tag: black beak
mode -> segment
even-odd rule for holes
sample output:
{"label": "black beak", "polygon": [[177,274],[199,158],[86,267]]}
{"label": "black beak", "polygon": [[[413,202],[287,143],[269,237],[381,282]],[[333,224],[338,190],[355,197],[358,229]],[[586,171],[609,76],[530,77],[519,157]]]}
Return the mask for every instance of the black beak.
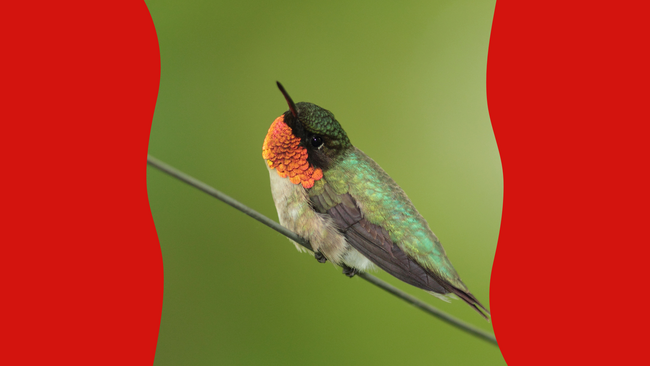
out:
{"label": "black beak", "polygon": [[297,109],[295,104],[282,85],[279,81],[276,81],[278,87],[287,101],[289,108],[293,116],[298,120],[298,116]]}

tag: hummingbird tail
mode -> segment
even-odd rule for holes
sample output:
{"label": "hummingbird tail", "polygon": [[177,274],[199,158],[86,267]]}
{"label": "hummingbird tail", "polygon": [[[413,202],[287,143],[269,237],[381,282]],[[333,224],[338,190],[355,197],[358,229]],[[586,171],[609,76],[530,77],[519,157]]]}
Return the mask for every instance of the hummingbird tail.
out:
{"label": "hummingbird tail", "polygon": [[489,316],[491,316],[490,312],[474,297],[471,293],[463,291],[452,286],[448,286],[452,293],[459,297],[474,309],[482,316],[487,320],[489,320]]}

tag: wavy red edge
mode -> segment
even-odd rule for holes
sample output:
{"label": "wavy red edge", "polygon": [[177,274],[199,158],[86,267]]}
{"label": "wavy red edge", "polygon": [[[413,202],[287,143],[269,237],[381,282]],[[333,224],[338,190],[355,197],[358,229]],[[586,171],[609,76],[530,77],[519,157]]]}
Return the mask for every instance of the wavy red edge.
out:
{"label": "wavy red edge", "polygon": [[[117,1],[104,3],[65,1],[4,4],[0,26],[4,36],[2,118],[3,194],[2,247],[3,308],[1,364],[47,364],[60,360],[70,364],[151,364],[154,358],[162,305],[163,279],[162,258],[146,195],[146,153],[160,75],[160,60],[155,30],[144,1]],[[509,365],[638,363],[645,361],[645,328],[648,324],[642,298],[646,276],[648,205],[648,93],[649,69],[647,16],[650,12],[645,2],[551,1],[544,4],[499,0],[496,8],[488,60],[488,105],[504,168],[504,211],[491,287],[493,322],[502,353]]]}
{"label": "wavy red edge", "polygon": [[487,76],[488,106],[503,165],[504,183],[503,217],[491,283],[491,307],[495,332],[504,358],[509,365],[556,365],[647,364],[645,330],[649,323],[642,298],[647,277],[649,188],[647,173],[650,161],[648,96],[650,56],[648,50],[650,31],[648,24],[649,6],[647,2],[560,1],[534,2],[499,0],[496,7],[489,49]]}
{"label": "wavy red edge", "polygon": [[69,365],[144,365],[153,363],[162,308],[163,280],[162,257],[149,206],[146,188],[146,160],[149,137],[160,77],[160,60],[157,37],[151,17],[144,1],[116,1],[106,2],[78,1],[45,2],[41,1],[3,3],[0,25],[3,35],[2,120],[3,214],[1,235],[2,249],[3,317],[0,365],[63,363]]}

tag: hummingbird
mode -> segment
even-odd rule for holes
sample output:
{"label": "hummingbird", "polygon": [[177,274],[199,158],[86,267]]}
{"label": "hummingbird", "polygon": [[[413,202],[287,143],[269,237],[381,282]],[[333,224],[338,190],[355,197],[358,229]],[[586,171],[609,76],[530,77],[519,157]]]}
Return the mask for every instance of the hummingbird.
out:
{"label": "hummingbird", "polygon": [[290,109],[273,121],[263,142],[263,157],[270,175],[271,191],[281,224],[309,241],[313,252],[292,241],[299,251],[307,251],[321,263],[329,261],[341,267],[346,276],[351,277],[378,267],[404,282],[426,291],[444,300],[455,297],[462,299],[486,319],[490,313],[469,291],[450,262],[438,238],[401,188],[377,163],[352,144],[346,133],[330,111],[308,102],[294,103],[282,85],[276,82]]}

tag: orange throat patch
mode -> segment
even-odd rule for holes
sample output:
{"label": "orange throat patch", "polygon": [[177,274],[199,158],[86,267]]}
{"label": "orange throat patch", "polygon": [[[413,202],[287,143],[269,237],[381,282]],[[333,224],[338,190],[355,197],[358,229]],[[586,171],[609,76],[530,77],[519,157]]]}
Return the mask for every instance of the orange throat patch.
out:
{"label": "orange throat patch", "polygon": [[300,139],[294,136],[290,127],[284,123],[284,117],[283,115],[275,119],[268,131],[263,144],[263,157],[271,169],[276,169],[277,173],[283,178],[289,177],[292,184],[301,184],[305,188],[313,188],[314,182],[322,178],[323,174],[320,168],[315,169],[308,164],[307,159],[307,149],[300,146]]}

